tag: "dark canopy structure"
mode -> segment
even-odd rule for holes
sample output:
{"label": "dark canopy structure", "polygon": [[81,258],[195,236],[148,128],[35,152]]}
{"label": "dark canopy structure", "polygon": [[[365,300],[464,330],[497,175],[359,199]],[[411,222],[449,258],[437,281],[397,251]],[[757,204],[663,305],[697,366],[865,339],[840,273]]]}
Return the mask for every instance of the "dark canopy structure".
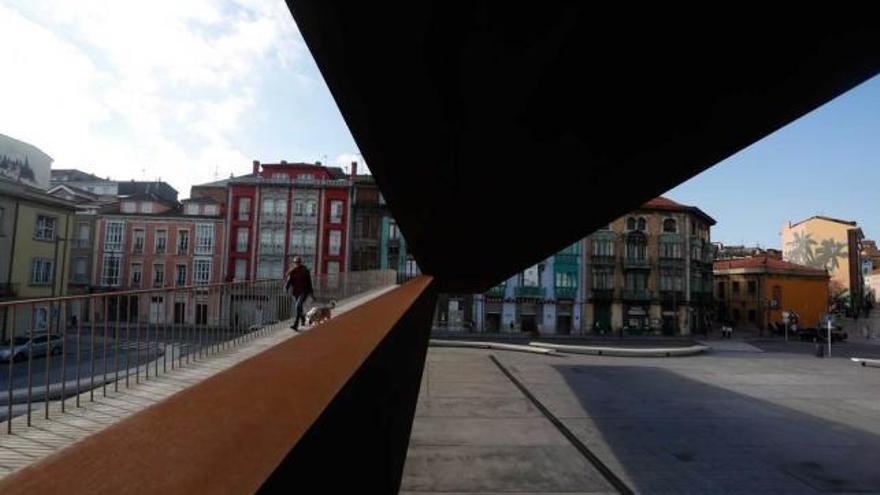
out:
{"label": "dark canopy structure", "polygon": [[434,276],[442,291],[481,291],[696,174],[871,77],[880,67],[876,17],[850,11],[846,17],[823,11],[774,13],[739,7],[731,11],[646,11],[636,6],[612,13],[583,2],[339,2],[288,0],[291,11],[351,131],[423,271]]}

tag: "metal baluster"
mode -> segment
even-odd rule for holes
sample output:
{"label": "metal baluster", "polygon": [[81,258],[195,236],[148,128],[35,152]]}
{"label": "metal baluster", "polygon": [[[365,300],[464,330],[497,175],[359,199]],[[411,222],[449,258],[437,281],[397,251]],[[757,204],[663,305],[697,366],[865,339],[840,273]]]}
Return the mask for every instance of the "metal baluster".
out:
{"label": "metal baluster", "polygon": [[7,433],[11,435],[12,431],[13,397],[14,367],[14,355],[13,357],[14,348],[16,320],[16,305],[10,305],[6,312],[11,314],[10,320],[9,337],[9,352],[8,375],[8,395],[7,418]]}
{"label": "metal baluster", "polygon": [[62,413],[66,412],[65,401],[66,403],[66,365],[67,343],[67,333],[68,325],[67,321],[68,309],[68,302],[66,302],[61,305],[61,321],[63,322],[61,330],[62,347],[61,356],[61,411]]}
{"label": "metal baluster", "polygon": [[109,297],[104,297],[104,332],[102,346],[103,375],[102,384],[102,396],[106,398],[107,378],[107,343],[108,335],[109,313]]}
{"label": "metal baluster", "polygon": [[131,353],[131,346],[130,335],[131,331],[133,307],[138,308],[138,313],[139,315],[139,296],[133,296],[138,298],[134,304],[133,303],[132,296],[129,296],[127,303],[128,307],[127,310],[125,359],[125,380],[126,388],[130,387],[130,383]]}
{"label": "metal baluster", "polygon": [[117,296],[116,301],[116,319],[114,343],[114,368],[115,372],[114,381],[114,392],[119,392],[119,341],[121,314],[121,308],[122,300],[120,296]]}
{"label": "metal baluster", "polygon": [[95,327],[97,323],[97,310],[96,297],[93,301],[94,318],[92,322],[90,335],[90,352],[89,356],[90,360],[90,370],[91,374],[90,383],[90,401],[94,401],[94,389],[95,367]]}
{"label": "metal baluster", "polygon": [[52,345],[51,338],[53,326],[52,326],[54,303],[50,300],[47,312],[46,350],[45,358],[46,362],[45,372],[46,376],[45,380],[44,397],[44,419],[49,419],[49,394],[50,378],[52,354]]}
{"label": "metal baluster", "polygon": [[83,303],[79,309],[79,317],[77,321],[76,366],[76,408],[80,407],[80,399],[81,387],[80,383],[81,379],[81,344],[82,322],[85,315],[85,308],[88,306],[89,298],[84,298]]}
{"label": "metal baluster", "polygon": [[28,333],[28,361],[27,384],[27,426],[31,426],[31,410],[32,388],[32,369],[33,347],[33,333],[36,316],[34,304],[32,302],[30,315],[31,315]]}
{"label": "metal baluster", "polygon": [[[135,328],[136,340],[135,348],[136,358],[135,368],[136,374],[136,384],[140,384],[140,373],[141,355],[140,338],[141,316],[142,312],[139,297],[138,305],[139,309],[137,313],[136,324]],[[146,307],[147,311],[151,310],[148,296]],[[145,296],[148,293],[144,293]]]}

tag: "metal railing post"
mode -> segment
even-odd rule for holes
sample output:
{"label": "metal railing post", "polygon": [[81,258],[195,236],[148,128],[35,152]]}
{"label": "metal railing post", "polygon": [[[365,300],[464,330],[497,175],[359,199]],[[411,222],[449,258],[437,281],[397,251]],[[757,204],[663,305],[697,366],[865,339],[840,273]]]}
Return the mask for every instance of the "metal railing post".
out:
{"label": "metal railing post", "polygon": [[9,345],[8,382],[8,394],[7,417],[7,433],[11,435],[12,431],[13,399],[14,369],[14,349],[16,318],[16,305],[11,305],[7,311],[11,314],[9,334]]}

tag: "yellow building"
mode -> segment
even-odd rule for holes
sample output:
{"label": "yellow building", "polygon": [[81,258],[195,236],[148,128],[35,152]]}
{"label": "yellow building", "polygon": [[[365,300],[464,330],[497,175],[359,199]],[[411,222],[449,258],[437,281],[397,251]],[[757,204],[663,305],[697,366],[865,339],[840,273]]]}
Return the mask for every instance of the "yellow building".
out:
{"label": "yellow building", "polygon": [[826,270],[809,267],[788,262],[766,255],[718,261],[714,262],[715,294],[718,316],[723,320],[731,321],[734,325],[767,328],[769,324],[782,322],[782,311],[794,311],[798,316],[801,325],[815,327],[828,306],[829,276]]}
{"label": "yellow building", "polygon": [[[41,298],[64,295],[68,280],[71,230],[75,211],[75,204],[47,195],[44,191],[23,184],[0,180],[0,301]],[[25,311],[17,311],[17,331],[27,326],[26,322],[33,321],[37,330],[44,329],[48,320],[48,308],[38,305]],[[0,323],[5,337],[8,324],[6,311],[0,311]]]}
{"label": "yellow building", "polygon": [[856,222],[821,216],[814,216],[793,224],[789,222],[783,226],[782,237],[783,259],[790,262],[815,268],[827,270],[831,277],[830,290],[833,296],[846,296],[851,302],[853,308],[860,308],[863,297],[863,278],[861,270],[861,243],[863,235]]}

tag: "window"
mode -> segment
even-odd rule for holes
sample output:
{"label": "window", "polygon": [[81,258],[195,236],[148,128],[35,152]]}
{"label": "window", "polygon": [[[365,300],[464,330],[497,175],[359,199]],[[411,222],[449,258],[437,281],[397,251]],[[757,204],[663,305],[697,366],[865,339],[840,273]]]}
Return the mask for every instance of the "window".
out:
{"label": "window", "polygon": [[272,179],[279,180],[284,180],[288,179],[288,175],[284,173],[282,173],[277,172],[272,174]]}
{"label": "window", "polygon": [[297,216],[302,216],[304,212],[303,205],[303,201],[301,200],[295,200],[294,203],[294,215]]}
{"label": "window", "polygon": [[235,259],[235,274],[234,276],[236,281],[241,281],[246,280],[247,276],[247,259]]}
{"label": "window", "polygon": [[164,264],[157,263],[153,265],[153,287],[164,287],[164,268],[165,268]]}
{"label": "window", "polygon": [[752,295],[756,294],[757,290],[756,281],[752,280],[751,280],[747,282],[747,290],[748,294]]}
{"label": "window", "polygon": [[122,222],[108,222],[106,225],[104,251],[117,252],[122,250],[123,242],[123,228],[124,226]]}
{"label": "window", "polygon": [[641,216],[638,220],[638,224],[637,226],[639,231],[643,231],[643,232],[647,230],[646,219],[642,217]]}
{"label": "window", "polygon": [[614,256],[614,240],[607,238],[597,238],[592,240],[592,247],[594,256]]}
{"label": "window", "polygon": [[635,230],[636,228],[636,219],[633,217],[629,217],[626,221],[626,230]]}
{"label": "window", "polygon": [[134,229],[133,234],[133,253],[138,254],[143,253],[145,238],[145,233],[144,229]]}
{"label": "window", "polygon": [[188,215],[198,215],[199,213],[199,205],[197,204],[187,204],[185,209],[185,213]]}
{"label": "window", "polygon": [[594,268],[592,272],[593,278],[593,289],[598,290],[610,290],[614,288],[613,269],[605,268]]}
{"label": "window", "polygon": [[732,292],[735,293],[739,293],[740,289],[740,284],[738,281],[734,281],[733,283],[732,281]]}
{"label": "window", "polygon": [[122,213],[135,213],[136,211],[136,203],[131,201],[127,201],[122,203],[121,209]]}
{"label": "window", "polygon": [[647,286],[647,277],[645,273],[638,271],[631,271],[626,273],[626,289],[632,291],[642,291],[646,290]]}
{"label": "window", "polygon": [[162,254],[166,253],[167,241],[167,230],[156,230],[155,253],[158,254]]}
{"label": "window", "polygon": [[141,205],[141,212],[144,213],[153,213],[153,203],[151,202],[142,202]]}
{"label": "window", "polygon": [[290,241],[291,245],[291,249],[299,249],[305,244],[304,240],[305,238],[305,232],[300,229],[291,229],[291,239]]}
{"label": "window", "polygon": [[333,200],[330,204],[331,215],[330,220],[331,223],[341,223],[343,214],[343,201]]}
{"label": "window", "polygon": [[188,254],[189,238],[189,230],[178,230],[177,247],[177,255],[184,255]]}
{"label": "window", "polygon": [[314,250],[316,245],[316,232],[313,230],[307,230],[304,235],[304,245],[306,249]]}
{"label": "window", "polygon": [[141,287],[142,281],[142,263],[131,263],[131,286],[135,288]]}
{"label": "window", "polygon": [[77,228],[77,237],[75,242],[75,246],[81,248],[89,246],[89,241],[91,233],[91,226],[87,223],[78,223]]}
{"label": "window", "polygon": [[338,274],[340,270],[340,266],[339,262],[335,261],[331,261],[327,263],[327,274],[330,275],[334,275]]}
{"label": "window", "polygon": [[275,207],[274,207],[276,215],[282,217],[286,216],[287,208],[287,204],[286,200],[282,199],[276,199],[275,203]]}
{"label": "window", "polygon": [[681,258],[682,252],[682,248],[681,243],[675,242],[661,242],[659,245],[659,254],[661,258],[671,258],[676,259]]}
{"label": "window", "polygon": [[204,215],[209,216],[214,216],[218,214],[218,210],[216,205],[205,205],[204,208]]}
{"label": "window", "polygon": [[273,230],[263,229],[260,232],[260,247],[261,251],[270,251],[272,247],[273,235]]}
{"label": "window", "polygon": [[341,231],[337,230],[331,230],[329,233],[329,244],[328,251],[329,255],[337,256],[340,254],[341,244]]}
{"label": "window", "polygon": [[677,224],[676,219],[668,218],[663,221],[663,233],[677,233]]}
{"label": "window", "polygon": [[396,223],[390,223],[389,226],[389,238],[390,240],[394,240],[399,239],[399,231],[397,226]]}
{"label": "window", "polygon": [[257,273],[257,279],[270,279],[281,278],[283,266],[281,261],[269,261],[263,260],[258,264]]}
{"label": "window", "polygon": [[718,297],[720,298],[724,298],[725,292],[725,283],[723,282],[719,282],[718,285]]}
{"label": "window", "polygon": [[74,273],[73,277],[75,283],[83,283],[87,282],[88,278],[87,269],[87,257],[76,257],[73,264],[74,266]]}
{"label": "window", "polygon": [[316,202],[312,200],[311,200],[306,203],[306,216],[313,217],[317,215],[317,211]]}
{"label": "window", "polygon": [[117,254],[109,254],[104,256],[103,260],[101,284],[105,286],[111,286],[115,287],[120,285],[120,275],[121,255]]}
{"label": "window", "polygon": [[193,284],[209,284],[211,277],[211,273],[212,263],[211,259],[195,259],[193,263],[193,275],[194,277]]}
{"label": "window", "polygon": [[660,290],[663,291],[679,291],[679,292],[683,290],[683,279],[681,275],[676,273],[661,273],[660,278]]}
{"label": "window", "polygon": [[556,272],[555,275],[555,286],[558,288],[577,288],[577,284],[575,274],[570,272]]}
{"label": "window", "polygon": [[210,255],[214,254],[214,228],[213,224],[196,225],[196,243],[195,254],[200,255]]}
{"label": "window", "polygon": [[249,235],[247,228],[238,228],[237,232],[236,247],[236,252],[240,253],[247,252],[248,248],[248,239]]}
{"label": "window", "polygon": [[251,199],[246,197],[238,199],[238,217],[237,217],[239,221],[248,221],[250,217],[250,213]]}
{"label": "window", "polygon": [[284,253],[285,237],[285,233],[283,229],[278,229],[274,231],[273,238],[273,245],[277,253]]}
{"label": "window", "polygon": [[176,286],[185,286],[187,278],[187,264],[177,264],[176,267]]}
{"label": "window", "polygon": [[31,283],[34,285],[44,285],[52,283],[53,267],[53,263],[52,259],[44,258],[35,258],[32,260]]}
{"label": "window", "polygon": [[269,216],[273,215],[275,210],[274,205],[275,207],[275,202],[271,198],[263,199],[262,208],[262,213]]}
{"label": "window", "polygon": [[57,219],[56,218],[42,215],[38,215],[35,228],[34,238],[40,240],[45,240],[50,241],[55,239],[55,235]]}
{"label": "window", "polygon": [[626,242],[625,251],[626,258],[629,260],[638,261],[642,261],[646,260],[647,244],[647,240],[643,234],[639,233],[634,233],[629,235]]}

